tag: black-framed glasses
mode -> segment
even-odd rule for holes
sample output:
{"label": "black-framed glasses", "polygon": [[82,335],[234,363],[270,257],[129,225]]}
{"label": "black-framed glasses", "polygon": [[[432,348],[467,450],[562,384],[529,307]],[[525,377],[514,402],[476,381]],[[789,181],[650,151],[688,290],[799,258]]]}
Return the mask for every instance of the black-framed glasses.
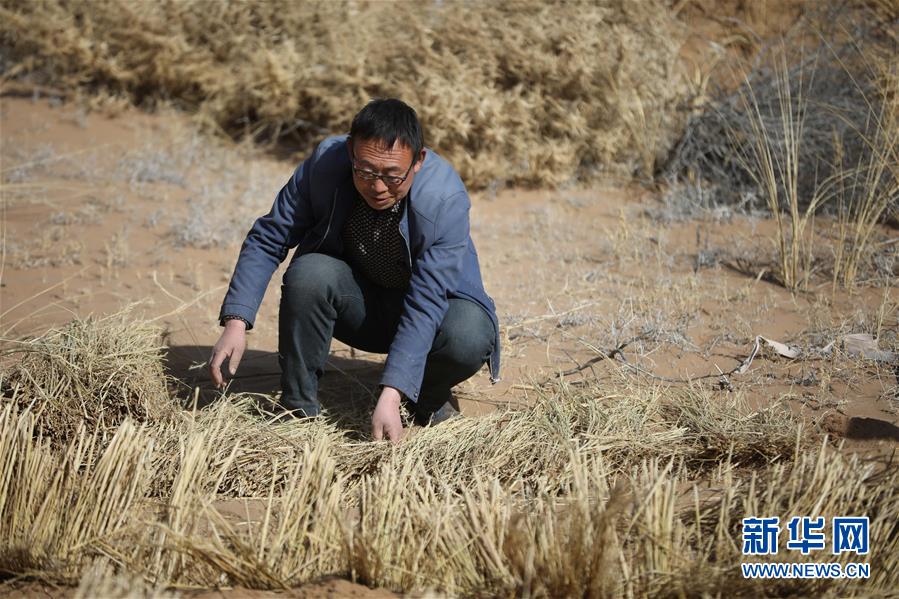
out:
{"label": "black-framed glasses", "polygon": [[385,175],[361,168],[356,165],[354,150],[351,145],[350,149],[353,172],[362,180],[367,181],[372,181],[379,179],[385,183],[388,187],[395,187],[400,185],[405,182],[411,172],[412,167],[414,166],[416,161],[414,156],[411,164],[403,176],[391,175]]}

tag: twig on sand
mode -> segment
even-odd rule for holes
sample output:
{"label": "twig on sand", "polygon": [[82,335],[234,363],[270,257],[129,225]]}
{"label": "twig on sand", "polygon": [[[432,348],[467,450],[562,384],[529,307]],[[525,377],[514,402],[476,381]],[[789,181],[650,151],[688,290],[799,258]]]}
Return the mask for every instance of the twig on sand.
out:
{"label": "twig on sand", "polygon": [[597,301],[591,301],[561,312],[546,314],[528,319],[517,323],[512,324],[505,326],[506,330],[510,330],[549,320],[557,319],[564,316],[581,310],[600,303]]}

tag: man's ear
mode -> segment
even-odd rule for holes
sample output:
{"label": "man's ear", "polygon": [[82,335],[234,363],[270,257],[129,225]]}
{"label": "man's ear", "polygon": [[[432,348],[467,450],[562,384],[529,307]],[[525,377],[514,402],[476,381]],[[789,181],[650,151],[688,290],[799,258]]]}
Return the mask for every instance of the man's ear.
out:
{"label": "man's ear", "polygon": [[423,148],[420,152],[418,159],[413,169],[416,174],[421,168],[425,159],[426,152]]}

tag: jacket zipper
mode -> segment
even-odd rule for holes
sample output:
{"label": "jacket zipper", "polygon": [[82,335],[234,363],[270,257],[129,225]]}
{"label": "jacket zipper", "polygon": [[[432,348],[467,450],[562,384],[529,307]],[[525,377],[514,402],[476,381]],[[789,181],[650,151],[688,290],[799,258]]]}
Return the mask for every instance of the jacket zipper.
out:
{"label": "jacket zipper", "polygon": [[[411,250],[408,239],[406,237],[403,233],[402,222],[402,217],[398,225],[398,231],[402,239],[404,240],[408,263],[409,269],[411,274],[412,267]],[[404,215],[408,223],[408,213],[409,209],[408,200],[408,194],[406,199],[407,205],[404,207],[405,213]]]}
{"label": "jacket zipper", "polygon": [[411,273],[412,267],[411,252],[408,240],[406,238],[403,232],[401,225],[398,225],[398,231],[402,239],[404,240],[407,257],[409,268]]}
{"label": "jacket zipper", "polygon": [[312,251],[315,252],[319,249],[326,239],[328,234],[329,234],[334,212],[336,207],[338,190],[336,187],[332,200],[332,204],[326,229],[325,234]]}

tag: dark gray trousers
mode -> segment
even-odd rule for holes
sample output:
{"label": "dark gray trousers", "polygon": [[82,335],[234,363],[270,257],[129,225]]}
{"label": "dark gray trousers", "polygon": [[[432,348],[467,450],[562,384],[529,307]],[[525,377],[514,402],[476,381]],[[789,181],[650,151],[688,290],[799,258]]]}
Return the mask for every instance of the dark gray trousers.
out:
{"label": "dark gray trousers", "polygon": [[[301,411],[307,416],[319,415],[321,407],[317,398],[318,382],[324,371],[332,337],[354,348],[373,353],[387,353],[394,337],[402,310],[404,291],[387,289],[374,284],[344,261],[328,255],[312,253],[301,256],[293,262],[284,277],[279,316],[279,358],[282,374],[282,405],[286,410]],[[480,306],[464,299],[450,299],[447,313],[439,326],[427,360],[418,402],[410,405],[418,421],[424,421],[451,398],[450,388],[474,375],[489,358],[495,341],[492,321]]]}

